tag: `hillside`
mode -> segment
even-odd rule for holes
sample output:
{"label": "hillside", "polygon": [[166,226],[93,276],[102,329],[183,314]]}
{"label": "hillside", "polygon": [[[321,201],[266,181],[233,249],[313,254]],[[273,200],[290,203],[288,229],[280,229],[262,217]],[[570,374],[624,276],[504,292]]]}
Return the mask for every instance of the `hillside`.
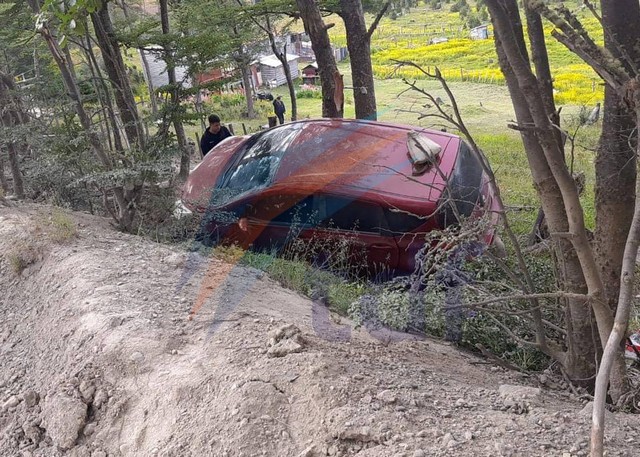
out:
{"label": "hillside", "polygon": [[[525,375],[505,370],[440,342],[398,333],[368,334],[305,298],[284,289],[257,270],[242,268],[113,231],[106,220],[78,213],[61,216],[49,207],[28,205],[0,207],[0,427],[0,456],[275,456],[406,456],[586,456],[589,409],[548,375]],[[634,455],[640,445],[638,417],[618,413],[608,422],[607,455]],[[190,321],[189,316],[198,295],[209,298]]]}

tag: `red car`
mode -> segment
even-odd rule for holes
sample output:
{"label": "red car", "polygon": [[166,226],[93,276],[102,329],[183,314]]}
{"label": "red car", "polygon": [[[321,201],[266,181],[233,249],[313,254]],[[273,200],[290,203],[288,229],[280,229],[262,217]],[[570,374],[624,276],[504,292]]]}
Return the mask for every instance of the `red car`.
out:
{"label": "red car", "polygon": [[[183,201],[188,210],[205,214],[201,230],[211,242],[234,242],[245,248],[268,249],[285,245],[293,239],[312,240],[346,237],[354,241],[353,253],[373,271],[412,272],[415,266],[414,256],[424,244],[424,233],[456,223],[458,214],[464,217],[476,216],[489,211],[490,221],[496,222],[500,208],[478,159],[459,136],[421,128],[358,120],[320,119],[290,123],[249,136],[228,138],[213,149],[193,171],[184,186]],[[491,243],[494,234],[491,229],[485,233],[484,242]]]}

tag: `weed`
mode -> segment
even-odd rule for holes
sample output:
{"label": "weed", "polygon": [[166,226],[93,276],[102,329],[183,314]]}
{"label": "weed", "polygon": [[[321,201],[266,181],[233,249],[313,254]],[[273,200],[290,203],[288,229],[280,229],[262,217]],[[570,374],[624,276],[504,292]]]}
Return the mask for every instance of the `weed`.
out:
{"label": "weed", "polygon": [[11,269],[16,275],[20,275],[26,268],[35,263],[36,263],[41,253],[40,247],[34,240],[18,240],[14,245],[7,255],[7,259],[9,262]]}
{"label": "weed", "polygon": [[77,236],[77,227],[73,218],[61,209],[59,208],[54,208],[51,214],[46,221],[47,226],[46,231],[49,239],[57,243],[62,243],[67,242]]}

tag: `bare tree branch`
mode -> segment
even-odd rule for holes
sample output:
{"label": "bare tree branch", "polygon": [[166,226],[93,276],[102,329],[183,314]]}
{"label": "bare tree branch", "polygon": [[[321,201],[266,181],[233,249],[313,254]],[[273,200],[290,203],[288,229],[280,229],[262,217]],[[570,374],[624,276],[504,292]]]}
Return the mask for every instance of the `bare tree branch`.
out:
{"label": "bare tree branch", "polygon": [[370,39],[378,25],[380,21],[386,12],[388,8],[391,4],[390,0],[384,4],[382,8],[378,13],[372,24],[370,26],[367,32],[367,35]]}

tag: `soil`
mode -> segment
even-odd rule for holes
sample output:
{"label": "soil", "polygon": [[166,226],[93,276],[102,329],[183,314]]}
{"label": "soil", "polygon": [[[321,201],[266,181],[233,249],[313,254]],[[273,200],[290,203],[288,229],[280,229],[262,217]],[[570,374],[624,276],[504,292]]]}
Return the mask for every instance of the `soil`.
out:
{"label": "soil", "polygon": [[[76,223],[77,235],[52,236],[52,209],[45,206],[0,204],[0,456],[275,456],[279,457],[354,456],[581,456],[588,455],[589,405],[565,389],[554,388],[551,378],[509,371],[438,341],[387,331],[373,335],[332,314],[326,308],[280,286],[260,272],[114,231],[107,220],[79,213],[67,213]],[[606,439],[607,455],[636,455],[640,444],[640,418],[616,412],[608,417]]]}

